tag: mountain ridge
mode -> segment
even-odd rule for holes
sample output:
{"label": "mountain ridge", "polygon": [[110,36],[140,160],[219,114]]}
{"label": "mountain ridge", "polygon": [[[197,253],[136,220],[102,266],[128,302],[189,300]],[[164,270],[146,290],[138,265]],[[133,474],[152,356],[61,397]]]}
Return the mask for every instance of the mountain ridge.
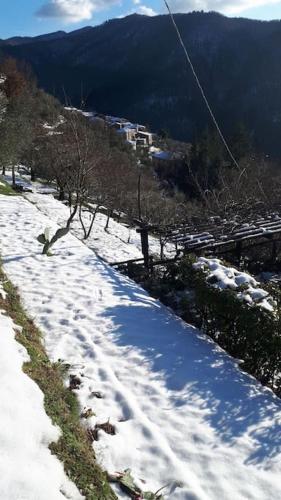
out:
{"label": "mountain ridge", "polygon": [[[125,116],[129,119],[147,124],[154,130],[167,129],[172,138],[189,141],[201,134],[206,127],[211,126],[210,120],[189,68],[188,68],[168,15],[151,17],[134,14],[121,19],[114,19],[94,27],[89,27],[62,35],[60,39],[33,39],[29,42],[14,46],[5,44],[0,46],[2,53],[27,61],[32,67],[42,87],[62,99],[66,93],[73,104],[80,105],[82,95],[88,109],[110,114]],[[229,18],[217,13],[194,12],[189,14],[175,14],[176,20],[204,88],[225,133],[229,136],[238,123],[244,123],[251,134],[258,149],[266,153],[281,156],[281,147],[279,139],[281,133],[281,71],[279,64],[281,53],[281,21],[257,21],[244,18]]]}

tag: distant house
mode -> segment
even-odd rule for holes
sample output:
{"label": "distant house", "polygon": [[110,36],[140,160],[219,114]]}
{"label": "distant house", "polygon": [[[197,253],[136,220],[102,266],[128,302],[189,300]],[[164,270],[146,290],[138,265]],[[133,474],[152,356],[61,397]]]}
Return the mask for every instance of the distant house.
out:
{"label": "distant house", "polygon": [[133,128],[127,126],[119,129],[117,129],[117,131],[118,133],[123,134],[126,141],[135,141],[136,139],[137,130]]}
{"label": "distant house", "polygon": [[138,128],[137,135],[137,139],[141,139],[144,140],[146,146],[151,146],[153,143],[153,137],[152,133],[139,129]]}
{"label": "distant house", "polygon": [[117,130],[121,130],[127,128],[133,128],[133,126],[130,122],[122,121],[113,121],[115,122],[110,122],[110,126],[115,129]]}
{"label": "distant house", "polygon": [[127,143],[130,144],[134,151],[135,150],[136,152],[137,146],[137,142],[134,140],[127,140]]}
{"label": "distant house", "polygon": [[136,124],[130,123],[132,122],[117,120],[111,121],[111,126],[116,129],[119,134],[123,134],[126,141],[132,145],[135,149],[138,147],[142,147],[142,148],[151,146],[153,142],[153,134],[147,132],[146,127],[142,125]]}
{"label": "distant house", "polygon": [[[104,121],[107,125],[114,129],[120,134],[122,134],[126,142],[130,144],[133,148],[133,149],[150,147],[153,143],[153,134],[147,131],[146,125],[135,124],[123,118],[113,116],[109,115],[104,115],[99,113],[93,112],[83,112],[83,115],[92,120],[100,120]],[[74,108],[65,108],[68,109],[76,109]]]}
{"label": "distant house", "polygon": [[150,147],[150,157],[153,163],[156,168],[159,167],[163,166],[168,163],[176,162],[181,161],[183,160],[185,156],[183,153],[179,152],[174,152],[161,150],[157,148],[152,147],[151,149]]}
{"label": "distant house", "polygon": [[172,152],[159,150],[160,151],[154,152],[151,155],[152,159],[159,161],[170,161],[174,160],[174,156]]}

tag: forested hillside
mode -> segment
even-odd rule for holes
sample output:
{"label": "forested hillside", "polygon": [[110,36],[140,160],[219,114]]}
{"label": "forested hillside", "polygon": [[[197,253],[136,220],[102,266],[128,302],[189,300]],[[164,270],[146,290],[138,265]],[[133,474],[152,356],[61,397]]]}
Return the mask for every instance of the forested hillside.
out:
{"label": "forested hillside", "polygon": [[[130,221],[136,218],[149,222],[166,223],[184,217],[185,207],[177,204],[184,198],[174,192],[172,197],[165,193],[153,170],[152,164],[146,152],[135,152],[119,133],[101,121],[91,121],[80,112],[72,108],[66,109],[53,97],[38,88],[29,68],[19,65],[15,59],[7,58],[0,66],[0,163],[2,175],[6,175],[6,168],[12,164],[12,184],[15,189],[21,188],[16,183],[16,167],[22,163],[29,172],[33,181],[42,177],[50,183],[55,183],[59,192],[59,198],[62,202],[67,198],[73,210],[72,219],[87,202],[96,202],[96,209],[92,214],[94,219],[101,206],[106,206],[109,212],[125,213]],[[85,237],[89,234],[85,227]],[[140,163],[139,154],[144,160]]]}
{"label": "forested hillside", "polygon": [[[201,134],[208,124],[209,119],[191,75],[186,65],[169,17],[165,15],[153,17],[132,15],[122,19],[115,19],[95,28],[87,28],[68,34],[60,32],[33,39],[17,38],[0,42],[2,53],[11,54],[30,63],[41,85],[50,92],[63,99],[65,91],[74,104],[80,105],[82,93],[88,107],[101,112],[125,116],[132,120],[149,124],[153,130],[167,129],[172,137],[188,141]],[[280,137],[281,128],[280,57],[281,23],[277,21],[263,22],[244,19],[231,19],[215,13],[176,14],[176,19],[207,94],[226,133],[231,134],[238,123],[243,123],[252,135],[259,150],[269,154],[281,154]]]}

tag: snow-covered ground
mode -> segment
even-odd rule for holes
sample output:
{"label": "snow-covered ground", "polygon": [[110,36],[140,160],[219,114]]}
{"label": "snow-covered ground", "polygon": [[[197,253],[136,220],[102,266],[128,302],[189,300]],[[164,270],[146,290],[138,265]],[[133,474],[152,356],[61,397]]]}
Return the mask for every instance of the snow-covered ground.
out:
{"label": "snow-covered ground", "polygon": [[[141,243],[140,236],[134,228],[130,229],[124,225],[118,223],[111,217],[109,227],[107,231],[104,230],[106,224],[107,216],[103,214],[99,213],[96,217],[90,237],[84,243],[95,251],[101,257],[108,262],[118,262],[133,259],[138,259],[143,257],[141,250]],[[60,225],[64,226],[70,214],[69,208],[59,201],[55,199],[52,195],[44,196],[37,192],[25,194],[27,199],[37,206],[38,209],[58,223]],[[77,215],[71,226],[71,230],[79,239],[83,239],[83,231]],[[150,236],[149,243],[150,253],[156,255],[160,255],[160,245],[157,238]],[[175,253],[175,248],[173,244],[167,243],[165,248],[166,256],[173,256]],[[90,215],[84,212],[83,217],[87,228],[90,223]],[[37,188],[33,186],[34,191]]]}
{"label": "snow-covered ground", "polygon": [[[47,225],[56,230],[56,224],[38,211],[36,207],[21,197],[0,197],[0,247],[5,271],[19,290],[26,308],[43,332],[48,353],[52,360],[63,359],[72,365],[72,372],[79,376],[82,382],[78,395],[82,408],[91,408],[96,414],[86,421],[89,426],[109,421],[116,426],[116,435],[112,436],[99,431],[99,439],[94,445],[99,462],[110,472],[121,471],[129,467],[142,489],[154,491],[165,485],[169,485],[163,492],[168,500],[268,500],[281,498],[281,402],[268,390],[240,371],[235,362],[210,340],[191,326],[185,324],[140,287],[99,260],[89,248],[70,234],[59,241],[53,249],[53,257],[41,256],[42,247],[35,238]],[[61,216],[54,207],[53,212],[47,210],[54,222]],[[103,398],[95,397],[98,391]]]}
{"label": "snow-covered ground", "polygon": [[56,457],[52,455],[48,447],[50,443],[59,440],[59,430],[53,426],[44,409],[43,400],[43,394],[38,387],[22,370],[23,363],[28,360],[27,352],[15,339],[16,328],[11,319],[0,312],[0,450],[0,500],[61,500],[66,499],[79,500],[83,498],[75,487],[66,476],[62,465]]}
{"label": "snow-covered ground", "polygon": [[[140,234],[137,233],[135,228],[130,228],[124,224],[118,223],[111,217],[110,220],[108,230],[104,230],[107,220],[107,216],[99,212],[96,217],[90,237],[83,242],[88,246],[107,262],[116,262],[142,258],[141,243]],[[24,194],[27,199],[37,206],[38,209],[58,223],[59,225],[64,226],[70,214],[69,208],[52,196],[58,192],[52,185],[48,185],[38,181],[34,182],[30,182],[30,176],[23,173],[24,167],[20,167],[20,173],[17,172],[17,184],[22,185],[24,189],[33,192]],[[159,241],[156,237],[149,235],[149,253],[155,256],[160,256],[160,245]],[[71,225],[71,232],[76,235],[79,239],[83,239],[84,234],[77,214]],[[175,254],[175,244],[166,242],[164,249],[164,255],[172,258]],[[83,218],[86,228],[90,226],[91,216],[88,212],[83,212]],[[12,174],[8,169],[5,177],[5,181],[12,185]],[[47,195],[44,197],[40,196],[43,194]]]}
{"label": "snow-covered ground", "polygon": [[[104,230],[107,217],[102,214],[97,214],[90,237],[85,243],[96,252],[104,259],[109,262],[114,262],[132,259],[142,258],[142,254],[138,246],[140,246],[140,237],[135,230],[131,230],[131,243],[128,244],[129,233],[129,229],[111,219],[108,231]],[[37,193],[31,193],[26,195],[27,199],[36,205],[40,211],[62,226],[64,226],[70,214],[69,208],[52,196],[43,196]],[[71,232],[81,239],[83,238],[83,230],[77,216],[71,226]],[[85,224],[89,226],[89,215],[84,213]]]}

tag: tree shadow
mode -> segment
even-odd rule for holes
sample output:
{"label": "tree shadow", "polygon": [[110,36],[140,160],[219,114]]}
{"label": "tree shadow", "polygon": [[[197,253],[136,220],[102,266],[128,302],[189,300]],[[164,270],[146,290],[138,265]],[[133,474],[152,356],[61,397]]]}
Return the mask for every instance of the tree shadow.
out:
{"label": "tree shadow", "polygon": [[37,255],[37,256],[43,254],[39,252],[38,252],[35,254],[31,254],[29,253],[25,255],[17,255],[7,256],[3,258],[2,259],[3,263],[6,264],[11,263],[9,262],[21,261],[23,260],[34,256]]}
{"label": "tree shadow", "polygon": [[119,303],[115,306],[107,306],[101,317],[109,317],[115,327],[113,339],[117,345],[137,348],[150,364],[151,371],[160,375],[167,389],[172,406],[181,407],[189,400],[200,397],[202,410],[208,408],[208,414],[202,412],[203,417],[223,442],[229,446],[234,445],[239,438],[248,437],[254,444],[254,451],[245,458],[245,464],[255,464],[264,469],[270,468],[271,461],[281,453],[281,401],[268,389],[263,387],[252,377],[242,372],[238,366],[238,362],[229,356],[208,337],[179,319],[167,308],[153,299],[139,286],[100,261],[91,262],[112,286]]}

